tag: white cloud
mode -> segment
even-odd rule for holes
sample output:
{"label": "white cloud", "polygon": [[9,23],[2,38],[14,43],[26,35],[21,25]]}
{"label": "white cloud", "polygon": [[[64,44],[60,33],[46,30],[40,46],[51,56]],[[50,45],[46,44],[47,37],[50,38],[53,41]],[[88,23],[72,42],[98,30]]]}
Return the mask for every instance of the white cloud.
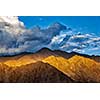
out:
{"label": "white cloud", "polygon": [[68,33],[67,35],[68,32],[63,33],[66,34],[64,37],[61,35],[59,35],[53,38],[51,44],[53,44],[49,47],[52,49],[57,49],[62,50],[68,52],[74,52],[72,51],[85,54],[91,55],[95,54],[93,55],[100,55],[100,37],[94,36],[96,35],[88,34],[80,34],[82,33],[78,34],[80,33],[74,34],[74,33],[69,35]]}
{"label": "white cloud", "polygon": [[0,30],[6,30],[4,31],[8,32],[12,34],[16,34],[21,33],[25,31],[25,28],[24,23],[18,20],[18,17],[14,16],[0,16]]}
{"label": "white cloud", "polygon": [[60,34],[62,35],[58,35],[52,38],[51,44],[54,43],[58,43],[58,44],[63,41],[63,40],[66,36],[66,34]]}

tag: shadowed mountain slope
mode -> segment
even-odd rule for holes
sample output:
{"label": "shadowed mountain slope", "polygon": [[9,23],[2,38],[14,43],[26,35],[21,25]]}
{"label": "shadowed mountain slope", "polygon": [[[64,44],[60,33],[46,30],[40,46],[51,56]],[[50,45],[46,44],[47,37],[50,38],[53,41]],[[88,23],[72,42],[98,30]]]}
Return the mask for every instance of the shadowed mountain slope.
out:
{"label": "shadowed mountain slope", "polygon": [[29,59],[34,59],[34,61],[40,61],[45,58],[53,55],[54,56],[58,56],[68,59],[76,55],[82,56],[88,58],[95,60],[96,62],[100,62],[100,56],[91,56],[77,53],[73,52],[71,53],[63,52],[65,51],[55,50],[53,51],[47,48],[44,48],[35,53],[29,53],[25,52],[27,53],[22,53],[15,56],[10,56],[0,57],[0,62],[3,62],[11,60],[12,62],[12,60],[16,60],[21,59],[19,60],[27,59],[31,60]]}
{"label": "shadowed mountain slope", "polygon": [[65,74],[70,77],[74,80],[81,82],[100,82],[100,63],[98,63],[91,59],[83,57],[76,55],[71,58],[69,59],[68,60],[62,57],[59,57],[51,56],[43,60],[43,62],[48,63],[53,66],[54,66],[59,70]]}
{"label": "shadowed mountain slope", "polygon": [[65,82],[63,83],[68,82],[74,82],[71,78],[61,72],[54,67],[46,63],[40,62],[41,61],[34,63],[26,65],[19,67],[9,67],[5,65],[2,65],[1,63],[0,68],[0,82],[11,83],[45,83],[43,82],[47,83],[49,82],[52,83],[62,82],[61,83]]}

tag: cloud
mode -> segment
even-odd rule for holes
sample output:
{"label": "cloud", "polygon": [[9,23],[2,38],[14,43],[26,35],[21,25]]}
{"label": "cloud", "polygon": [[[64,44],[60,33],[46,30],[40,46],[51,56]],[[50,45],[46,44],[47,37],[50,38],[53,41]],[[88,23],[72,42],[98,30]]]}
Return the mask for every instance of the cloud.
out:
{"label": "cloud", "polygon": [[72,51],[85,54],[92,55],[100,55],[100,37],[95,36],[94,34],[84,34],[79,32],[75,33],[72,29],[62,24],[57,22],[52,24],[45,28],[42,28],[38,26],[36,26],[30,29],[26,29],[24,23],[18,20],[18,17],[6,17],[0,17],[0,54],[1,56],[6,55],[15,55],[24,52],[35,52],[39,50],[44,47],[51,48],[49,49],[56,50],[60,50],[68,52],[72,52]]}
{"label": "cloud", "polygon": [[18,18],[19,17],[5,16],[1,16],[0,19],[0,55],[10,55],[10,53],[15,52],[16,52],[15,47],[16,49],[16,43],[18,39],[18,35],[21,33],[22,33],[26,30],[23,22],[19,21]]}
{"label": "cloud", "polygon": [[[63,51],[70,52],[74,52],[72,51],[84,54],[93,55],[100,55],[100,37],[88,34],[84,34],[80,33],[79,35],[79,33],[75,34],[74,33],[69,35],[67,31],[67,35],[65,32],[64,35],[65,33],[65,37],[62,38],[62,35],[59,35],[59,39],[58,40],[58,36],[54,37],[52,40],[51,44],[50,48],[56,49],[55,48]],[[55,40],[54,42],[53,40],[56,39],[57,37],[57,41]]]}
{"label": "cloud", "polygon": [[[35,52],[41,49],[42,48],[47,46],[51,41],[53,37],[60,34],[60,32],[68,28],[65,28],[67,27],[61,24],[56,22],[56,23],[53,24],[48,27],[43,29],[38,26],[36,26],[31,29],[24,29],[20,27],[20,24],[18,24],[15,25],[14,23],[12,24],[13,23],[9,23],[10,24],[12,25],[9,25],[9,28],[10,30],[13,25],[14,24],[15,26],[17,25],[16,30],[19,30],[20,28],[20,33],[16,33],[19,31],[14,31],[14,28],[11,29],[13,29],[12,31],[8,31],[8,29],[6,29],[5,24],[0,25],[2,26],[0,33],[0,55],[12,55],[17,54],[23,52]],[[18,22],[16,23],[20,23],[22,22]],[[8,20],[7,22],[8,23]]]}
{"label": "cloud", "polygon": [[22,33],[26,30],[25,29],[24,23],[18,20],[18,17],[14,16],[0,16],[0,30],[4,30],[9,33],[13,34],[17,34]]}
{"label": "cloud", "polygon": [[44,29],[42,29],[38,26],[36,26],[32,29],[28,30],[24,33],[20,35],[18,41],[17,39],[17,43],[20,47],[22,45],[28,48],[25,49],[28,51],[30,51],[35,52],[42,48],[47,46],[51,41],[54,36],[59,35],[61,31],[67,29],[65,26],[59,23],[55,23],[53,24],[48,27]]}

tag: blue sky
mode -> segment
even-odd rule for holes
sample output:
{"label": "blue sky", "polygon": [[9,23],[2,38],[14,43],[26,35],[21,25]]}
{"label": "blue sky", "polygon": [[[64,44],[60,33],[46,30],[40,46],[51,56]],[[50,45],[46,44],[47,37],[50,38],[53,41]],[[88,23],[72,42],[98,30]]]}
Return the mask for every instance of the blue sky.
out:
{"label": "blue sky", "polygon": [[19,16],[19,20],[23,21],[26,27],[28,28],[32,27],[36,25],[39,25],[43,27],[46,27],[54,22],[60,22],[64,24],[65,24],[73,29],[76,29],[74,30],[79,31],[85,33],[85,32],[92,33],[96,33],[94,34],[99,35],[100,33],[100,17],[98,16]]}
{"label": "blue sky", "polygon": [[[5,20],[3,25],[2,22],[0,25],[2,26],[1,29],[5,31],[1,31],[0,37],[0,55],[13,55],[24,52],[34,52],[34,53],[41,49],[45,47],[48,48],[52,50],[59,50],[67,52],[77,52],[82,54],[95,55],[99,55],[100,57],[100,17],[98,16],[92,17],[94,16],[72,16],[74,17],[68,16],[54,16],[56,17],[50,16],[20,16],[18,21],[18,17],[14,16],[15,17],[3,17],[7,20]],[[37,25],[41,26],[40,27],[31,28]],[[12,21],[17,22],[16,24],[11,24],[13,23]],[[22,27],[24,27],[22,23],[20,22],[22,22],[25,24],[25,28]],[[12,22],[9,22],[9,18],[10,20]],[[14,27],[11,26],[14,25]],[[30,31],[28,30],[29,28],[30,30]],[[57,23],[54,22],[59,22]],[[43,29],[40,28],[42,27]],[[7,25],[9,26],[6,26]],[[68,27],[65,27],[66,26]]]}

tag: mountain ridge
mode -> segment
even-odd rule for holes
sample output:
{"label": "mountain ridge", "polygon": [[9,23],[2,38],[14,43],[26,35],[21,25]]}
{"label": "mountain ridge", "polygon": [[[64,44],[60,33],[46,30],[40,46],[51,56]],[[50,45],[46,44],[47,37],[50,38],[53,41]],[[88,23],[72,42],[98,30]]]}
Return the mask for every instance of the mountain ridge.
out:
{"label": "mountain ridge", "polygon": [[[34,72],[35,74],[34,74],[35,76],[33,78],[37,76],[38,74],[35,73],[37,73],[39,73],[41,68],[43,67],[41,66],[47,66],[51,69],[52,66],[52,71],[55,70],[57,70],[57,73],[61,72],[64,76],[68,77],[73,80],[70,82],[100,82],[100,57],[87,57],[80,55],[75,54],[77,53],[68,53],[61,51],[55,50],[57,51],[53,51],[49,49],[45,48],[42,49],[36,53],[29,54],[25,54],[9,57],[0,57],[0,67],[2,71],[0,75],[1,76],[3,72],[3,75],[7,75],[4,77],[8,77],[7,74],[13,75],[12,74],[12,72],[14,76],[11,77],[15,78],[14,77],[16,78],[16,74],[19,78],[21,80],[17,82],[22,82],[27,80],[29,83],[28,79],[26,78],[28,74],[31,78],[31,74],[32,76]],[[19,76],[23,71],[22,78],[22,81]],[[14,82],[12,78],[12,81],[10,81],[9,78],[7,82]],[[48,80],[48,76],[47,76],[43,76],[46,78],[47,77],[47,81]],[[41,80],[39,81],[38,79],[38,82],[43,82]],[[32,72],[29,72],[31,71],[32,68],[33,72]],[[5,73],[6,70],[10,70],[8,71]],[[53,81],[49,81],[47,82],[51,82]],[[38,78],[41,77],[40,75]],[[49,76],[50,77],[54,78],[52,77],[52,76]],[[26,80],[23,80],[25,78]],[[26,73],[25,75],[23,74]],[[37,81],[32,81],[35,82]],[[65,81],[68,82],[70,81]],[[41,67],[39,67],[40,65]],[[49,73],[47,74],[49,75]],[[61,82],[60,80],[59,82]],[[39,69],[36,69],[37,68]],[[35,72],[34,71],[37,71]]]}
{"label": "mountain ridge", "polygon": [[9,67],[5,65],[0,65],[0,83],[46,83],[51,82],[53,83],[58,82],[56,83],[63,82],[61,83],[70,82],[74,82],[71,78],[61,72],[52,66],[46,63],[44,63],[40,61],[38,61],[38,62],[26,65],[22,65],[24,66],[13,68],[15,67]]}
{"label": "mountain ridge", "polygon": [[48,63],[53,66],[55,66],[55,67],[66,75],[70,77],[74,80],[76,80],[80,82],[100,82],[100,63],[98,63],[91,59],[82,57],[77,55],[73,57],[67,60],[67,59],[61,57],[57,57],[51,56],[43,60],[44,63]]}
{"label": "mountain ridge", "polygon": [[[84,54],[82,54],[74,52],[69,53],[64,51],[58,50],[52,50],[48,48],[43,48],[41,49],[35,53],[30,52],[26,52],[20,53],[16,55],[8,56],[0,56],[0,59],[5,58],[13,58],[14,57],[15,58],[26,55],[42,55],[42,57],[45,53],[46,58],[49,54],[49,56],[53,54],[53,55],[58,56],[56,55],[61,56],[65,58],[69,58],[75,55],[83,56],[84,57],[96,60],[98,62],[100,62],[100,56],[93,56],[95,55],[91,56]],[[46,57],[46,55],[47,55],[47,56]]]}

